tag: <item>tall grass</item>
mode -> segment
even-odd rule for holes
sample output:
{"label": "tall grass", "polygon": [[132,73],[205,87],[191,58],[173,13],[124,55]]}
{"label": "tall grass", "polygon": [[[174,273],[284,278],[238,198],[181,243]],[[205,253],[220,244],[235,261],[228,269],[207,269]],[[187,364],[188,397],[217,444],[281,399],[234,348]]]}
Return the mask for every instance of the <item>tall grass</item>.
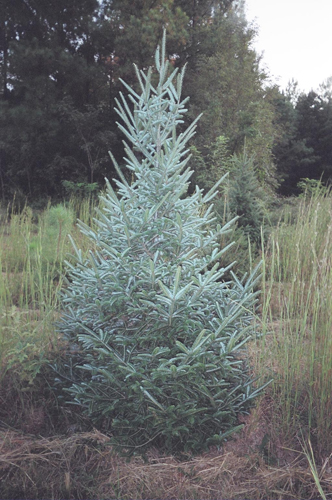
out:
{"label": "tall grass", "polygon": [[286,436],[296,436],[299,432],[310,434],[314,447],[322,453],[332,453],[332,197],[317,195],[308,200],[304,199],[300,201],[294,223],[287,212],[273,233],[264,252],[263,305],[263,325],[267,334],[264,338],[258,364],[261,373],[269,372],[274,378],[272,399],[273,405],[272,425]]}
{"label": "tall grass", "polygon": [[0,381],[10,368],[12,374],[16,373],[20,381],[31,382],[47,359],[49,352],[53,350],[58,341],[55,325],[59,312],[59,292],[63,284],[64,270],[63,263],[72,249],[68,236],[69,232],[77,240],[82,251],[87,251],[86,245],[75,225],[76,217],[91,225],[93,210],[90,200],[80,201],[73,199],[68,203],[50,206],[42,213],[36,214],[27,206],[19,214],[3,210],[0,227]]}

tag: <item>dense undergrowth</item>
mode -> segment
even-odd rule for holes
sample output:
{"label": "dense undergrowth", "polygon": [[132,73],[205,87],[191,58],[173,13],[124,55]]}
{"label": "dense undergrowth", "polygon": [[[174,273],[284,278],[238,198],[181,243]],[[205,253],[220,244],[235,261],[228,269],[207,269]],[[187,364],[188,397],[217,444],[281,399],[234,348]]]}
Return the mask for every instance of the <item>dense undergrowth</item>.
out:
{"label": "dense undergrowth", "polygon": [[71,248],[67,233],[71,234],[85,253],[89,250],[87,243],[75,226],[76,217],[93,226],[93,211],[89,200],[50,207],[37,214],[27,207],[19,213],[2,210],[0,232],[0,257],[2,269],[0,282],[0,498],[187,498],[305,498],[329,497],[332,492],[332,476],[330,458],[332,451],[331,425],[332,419],[331,389],[332,357],[331,323],[332,289],[332,220],[331,197],[320,194],[309,199],[299,199],[284,208],[262,252],[264,267],[260,314],[256,320],[263,335],[249,345],[252,372],[267,379],[274,377],[274,383],[268,387],[249,416],[243,418],[245,425],[239,436],[221,448],[211,448],[210,452],[196,457],[184,456],[182,460],[163,456],[155,449],[150,450],[144,459],[136,458],[128,463],[111,451],[107,436],[93,429],[88,419],[82,417],[74,406],[60,404],[55,397],[49,381],[49,364],[67,348],[55,326],[60,314],[59,294],[64,274],[63,262]]}

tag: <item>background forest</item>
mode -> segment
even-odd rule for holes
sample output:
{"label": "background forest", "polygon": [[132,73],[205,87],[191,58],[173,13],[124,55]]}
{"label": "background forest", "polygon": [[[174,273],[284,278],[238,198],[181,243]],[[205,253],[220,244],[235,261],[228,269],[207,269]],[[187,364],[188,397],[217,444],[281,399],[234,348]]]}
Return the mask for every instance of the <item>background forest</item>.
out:
{"label": "background forest", "polygon": [[113,178],[113,173],[108,154],[110,149],[121,165],[123,154],[122,137],[115,124],[114,101],[121,87],[120,78],[135,86],[133,62],[143,69],[152,64],[154,50],[161,36],[163,26],[167,26],[167,50],[173,65],[180,68],[187,64],[184,94],[190,96],[188,123],[204,111],[195,139],[191,143],[193,155],[191,166],[195,171],[194,181],[205,188],[223,173],[226,159],[242,152],[245,144],[247,154],[253,159],[255,174],[261,186],[288,195],[299,193],[297,185],[301,178],[329,179],[332,167],[330,140],[332,132],[332,101],[330,84],[322,85],[319,91],[300,95],[294,82],[285,93],[270,82],[268,73],[260,66],[260,57],[251,47],[257,31],[245,19],[243,2],[235,0],[136,0],[63,0],[46,2],[42,0],[4,0],[0,21],[0,187],[2,199],[15,197],[41,204],[51,197],[57,198],[80,191],[90,191],[104,185],[104,177]]}

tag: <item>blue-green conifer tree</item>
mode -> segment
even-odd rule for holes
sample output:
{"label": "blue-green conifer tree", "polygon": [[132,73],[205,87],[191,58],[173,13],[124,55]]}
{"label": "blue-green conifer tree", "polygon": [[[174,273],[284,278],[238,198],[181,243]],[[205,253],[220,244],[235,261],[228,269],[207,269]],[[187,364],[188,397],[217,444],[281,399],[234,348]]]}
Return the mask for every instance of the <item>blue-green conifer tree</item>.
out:
{"label": "blue-green conifer tree", "polygon": [[186,100],[181,101],[181,89],[184,73],[169,72],[169,65],[165,60],[165,37],[161,49],[156,51],[155,68],[158,79],[151,68],[145,73],[136,69],[141,92],[137,93],[123,82],[128,94],[128,100],[122,94],[116,109],[121,119],[119,126],[125,137],[126,166],[134,180],[130,185],[115,162],[119,177],[116,190],[107,182],[107,194],[102,198],[103,208],[97,213],[97,232],[80,222],[80,227],[95,249],[85,261],[76,246],[76,263],[69,265],[69,283],[64,291],[61,330],[71,344],[77,346],[63,359],[63,384],[74,402],[80,405],[93,422],[109,433],[114,446],[129,452],[143,452],[152,444],[167,452],[197,451],[222,441],[238,428],[238,415],[247,410],[259,389],[254,389],[243,353],[244,345],[253,333],[252,313],[256,297],[252,290],[258,277],[251,276],[244,284],[236,279],[227,283],[223,281],[224,269],[219,267],[219,259],[228,248],[219,248],[220,236],[229,230],[230,223],[215,230],[212,206],[205,210],[203,206],[215,196],[218,185],[204,195],[198,187],[192,196],[186,196],[191,173],[188,168],[188,143],[195,131],[195,122],[178,135],[177,128],[183,124]]}

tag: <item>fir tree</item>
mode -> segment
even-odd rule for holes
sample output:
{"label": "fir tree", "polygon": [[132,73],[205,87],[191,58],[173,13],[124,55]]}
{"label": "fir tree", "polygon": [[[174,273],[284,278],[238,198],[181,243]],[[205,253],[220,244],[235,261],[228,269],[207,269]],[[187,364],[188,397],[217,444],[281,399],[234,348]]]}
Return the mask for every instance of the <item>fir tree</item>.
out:
{"label": "fir tree", "polygon": [[195,179],[200,188],[207,190],[211,189],[221,177],[230,170],[230,155],[227,144],[229,140],[223,136],[219,136],[209,145],[204,146],[206,159],[205,161],[203,154],[194,146],[191,147],[192,158],[191,163],[195,172]]}
{"label": "fir tree", "polygon": [[152,444],[167,452],[198,451],[212,444],[221,442],[240,427],[237,420],[238,414],[247,410],[253,399],[261,391],[252,387],[253,381],[247,371],[244,356],[239,354],[252,332],[252,312],[257,296],[251,290],[258,278],[253,275],[244,284],[237,280],[227,283],[221,281],[226,269],[219,269],[218,259],[228,248],[219,249],[219,237],[229,230],[230,224],[213,231],[212,206],[204,212],[201,206],[213,198],[217,185],[204,196],[198,187],[192,196],[186,196],[191,173],[187,167],[188,157],[186,147],[195,130],[195,123],[177,136],[176,127],[183,122],[186,101],[180,99],[183,74],[169,73],[169,66],[165,59],[165,36],[161,48],[156,51],[155,65],[159,78],[157,85],[152,86],[152,68],[146,74],[136,69],[141,91],[140,96],[125,83],[133,111],[122,94],[117,106],[122,122],[119,126],[125,136],[126,166],[136,178],[130,186],[118,166],[117,193],[108,182],[106,196],[102,198],[104,208],[98,212],[98,232],[80,222],[80,228],[96,248],[85,261],[76,247],[76,263],[70,265],[69,282],[63,298],[64,312],[61,330],[76,349],[67,355],[57,370],[63,374],[61,380],[67,391],[94,423],[110,433],[113,445],[128,452],[142,452]]}
{"label": "fir tree", "polygon": [[263,224],[264,214],[264,193],[259,184],[254,168],[254,163],[253,158],[249,156],[245,152],[241,155],[234,155],[229,189],[229,210],[231,214],[239,217],[238,222],[238,226],[250,240],[260,246],[261,240],[261,229]]}

